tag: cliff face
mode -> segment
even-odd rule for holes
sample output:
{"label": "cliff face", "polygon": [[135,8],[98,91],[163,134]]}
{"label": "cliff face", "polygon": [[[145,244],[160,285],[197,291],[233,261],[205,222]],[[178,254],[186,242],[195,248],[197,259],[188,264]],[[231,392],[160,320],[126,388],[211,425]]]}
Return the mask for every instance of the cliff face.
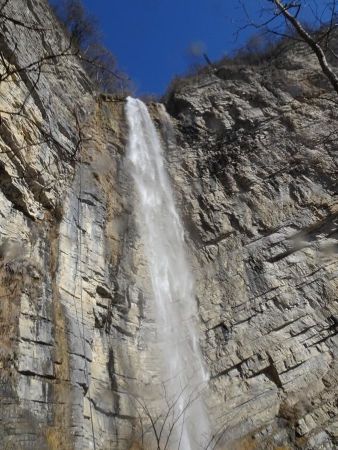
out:
{"label": "cliff face", "polygon": [[[337,361],[337,220],[336,181],[338,156],[335,143],[336,111],[321,79],[314,59],[302,47],[282,54],[271,63],[256,68],[222,67],[210,74],[195,78],[169,95],[167,107],[174,117],[177,151],[173,146],[169,153],[169,169],[177,187],[179,200],[195,255],[200,311],[205,333],[204,351],[211,371],[211,382],[216,394],[211,403],[222,411],[221,421],[226,421],[228,441],[248,431],[261,429],[255,437],[269,436],[270,445],[303,448],[336,448],[337,424]],[[260,442],[256,448],[266,448]]]}
{"label": "cliff face", "polygon": [[[336,199],[337,154],[336,145],[337,114],[335,100],[320,75],[315,60],[303,48],[292,48],[270,63],[254,67],[223,66],[183,83],[168,95],[166,106],[171,118],[169,125],[155,104],[150,109],[167,146],[168,168],[186,230],[195,278],[201,324],[200,343],[211,374],[208,408],[216,429],[222,430],[224,449],[333,449],[338,446],[337,397],[337,282],[338,278],[337,237],[338,206]],[[77,57],[65,55],[69,43],[43,0],[32,1],[14,0],[6,5],[6,14],[33,26],[26,28],[8,20],[3,21],[1,38],[2,66],[22,68],[50,53],[63,55],[46,61],[40,70],[18,70],[0,84],[1,117],[0,190],[1,281],[0,320],[0,438],[5,449],[91,449],[119,449],[130,448],[138,435],[138,423],[134,398],[142,388],[152,403],[152,380],[156,363],[143,338],[153,331],[148,311],[149,277],[133,212],[134,196],[124,159],[127,133],[123,100],[95,95]]]}

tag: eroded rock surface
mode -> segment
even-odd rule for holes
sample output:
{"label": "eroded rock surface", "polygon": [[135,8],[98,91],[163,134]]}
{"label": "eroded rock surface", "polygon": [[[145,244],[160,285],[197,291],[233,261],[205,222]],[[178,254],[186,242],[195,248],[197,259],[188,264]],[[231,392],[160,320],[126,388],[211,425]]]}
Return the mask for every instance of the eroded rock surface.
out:
{"label": "eroded rock surface", "polygon": [[[187,234],[201,322],[201,345],[211,376],[208,404],[215,426],[223,432],[223,449],[336,449],[338,444],[337,399],[338,258],[337,150],[336,141],[337,117],[335,98],[320,75],[315,59],[305,49],[295,47],[269,62],[251,67],[228,65],[188,80],[173,90],[166,101],[171,123],[154,104],[150,109],[168,147],[168,167]],[[93,449],[129,449],[139,437],[134,397],[139,391],[152,393],[156,364],[147,342],[154,331],[148,308],[150,293],[149,275],[133,212],[135,197],[124,159],[127,133],[123,100],[94,93],[77,57],[69,56],[45,63],[36,83],[36,71],[17,72],[0,84],[1,119],[0,188],[0,349],[0,439],[4,448],[27,449]],[[7,4],[7,14],[45,31],[34,31],[8,21],[2,23],[1,47],[5,64],[23,68],[50,52],[63,52],[69,43],[44,0],[31,1],[15,0]]]}
{"label": "eroded rock surface", "polygon": [[[295,49],[266,64],[253,68],[225,67],[197,77],[172,92],[167,101],[168,110],[173,115],[177,146],[172,142],[168,156],[170,172],[177,187],[179,200],[194,251],[200,311],[205,333],[204,350],[210,368],[215,397],[210,402],[226,425],[226,439],[231,440],[247,431],[261,429],[255,439],[267,438],[271,445],[293,448],[336,448],[337,444],[337,261],[337,170],[338,156],[335,138],[337,119],[336,111],[332,104],[333,96],[328,97],[324,81],[315,77],[318,70],[315,60],[303,49]],[[252,441],[253,448],[263,448],[263,444]],[[274,81],[270,79],[278,68]]]}

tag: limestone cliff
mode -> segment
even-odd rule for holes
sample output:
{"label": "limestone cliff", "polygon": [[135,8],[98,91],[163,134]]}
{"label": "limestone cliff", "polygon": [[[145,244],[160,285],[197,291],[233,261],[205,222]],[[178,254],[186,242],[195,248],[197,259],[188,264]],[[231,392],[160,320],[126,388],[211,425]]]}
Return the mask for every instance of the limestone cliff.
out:
{"label": "limestone cliff", "polygon": [[[315,60],[303,46],[294,47],[256,67],[228,63],[185,81],[169,93],[164,104],[172,118],[167,124],[155,103],[150,109],[167,146],[168,167],[185,227],[196,284],[201,325],[200,336],[203,354],[211,374],[208,408],[216,428],[221,429],[223,449],[335,449],[338,445],[337,397],[338,257],[337,151],[336,136],[337,122],[336,99],[321,76]],[[153,330],[146,309],[150,291],[147,268],[133,213],[134,195],[124,160],[127,132],[122,98],[98,95],[93,89],[77,57],[64,54],[70,44],[44,0],[12,0],[6,4],[6,14],[16,21],[1,21],[1,71],[29,67],[43,55],[59,53],[60,57],[46,60],[40,70],[16,70],[0,83],[1,120],[0,187],[0,349],[0,439],[4,449],[94,449],[127,449],[136,444],[138,420],[133,397],[139,390],[150,391],[155,363],[143,338]]]}

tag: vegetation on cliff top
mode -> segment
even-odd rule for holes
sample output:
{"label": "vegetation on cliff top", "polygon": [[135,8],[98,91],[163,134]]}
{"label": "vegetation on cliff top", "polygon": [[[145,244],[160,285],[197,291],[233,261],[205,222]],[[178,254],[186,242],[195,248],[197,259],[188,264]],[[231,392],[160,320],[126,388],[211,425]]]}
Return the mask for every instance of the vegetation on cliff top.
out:
{"label": "vegetation on cliff top", "polygon": [[[244,19],[243,26],[237,30],[239,35],[244,29],[251,27],[257,32],[250,38],[245,46],[239,49],[231,55],[213,63],[209,61],[207,65],[202,65],[193,68],[191,72],[184,77],[178,76],[173,79],[164,97],[165,100],[174,91],[182,86],[188,85],[209,73],[216,73],[223,67],[235,67],[240,68],[268,64],[275,65],[281,55],[296,48],[306,48],[312,56],[316,58],[319,64],[319,68],[326,81],[334,91],[338,94],[338,78],[336,71],[338,60],[337,18],[338,18],[337,4],[336,0],[306,2],[301,0],[295,2],[276,0],[268,0],[261,2],[267,6],[260,10],[261,22],[256,22],[250,16],[243,1],[238,0],[244,11]],[[302,20],[302,12],[305,7],[310,7],[313,14],[313,20],[310,24]]]}
{"label": "vegetation on cliff top", "polygon": [[73,47],[79,50],[79,54],[83,65],[89,77],[98,89],[106,93],[116,93],[129,91],[131,85],[129,77],[124,73],[118,69],[118,65],[115,57],[111,51],[104,45],[101,32],[97,20],[85,8],[80,0],[51,0],[50,3],[58,20],[63,26],[68,36]]}

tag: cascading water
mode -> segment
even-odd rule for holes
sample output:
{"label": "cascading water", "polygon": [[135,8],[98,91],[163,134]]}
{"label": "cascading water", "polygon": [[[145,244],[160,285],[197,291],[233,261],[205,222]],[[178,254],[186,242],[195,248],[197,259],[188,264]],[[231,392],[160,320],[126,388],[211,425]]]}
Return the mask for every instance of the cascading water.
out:
{"label": "cascading water", "polygon": [[172,404],[173,416],[177,420],[170,436],[170,449],[193,450],[205,448],[210,437],[209,424],[200,393],[207,383],[208,376],[203,364],[198,339],[197,309],[194,294],[194,283],[185,252],[184,231],[177,212],[168,176],[165,169],[161,143],[146,106],[139,100],[128,97],[126,111],[129,128],[128,160],[131,174],[134,180],[138,195],[137,210],[138,223],[148,263],[151,280],[154,302],[156,329],[159,336],[160,346],[157,357],[161,359],[165,370],[160,376],[162,382],[167,384],[172,397],[177,399]]}

